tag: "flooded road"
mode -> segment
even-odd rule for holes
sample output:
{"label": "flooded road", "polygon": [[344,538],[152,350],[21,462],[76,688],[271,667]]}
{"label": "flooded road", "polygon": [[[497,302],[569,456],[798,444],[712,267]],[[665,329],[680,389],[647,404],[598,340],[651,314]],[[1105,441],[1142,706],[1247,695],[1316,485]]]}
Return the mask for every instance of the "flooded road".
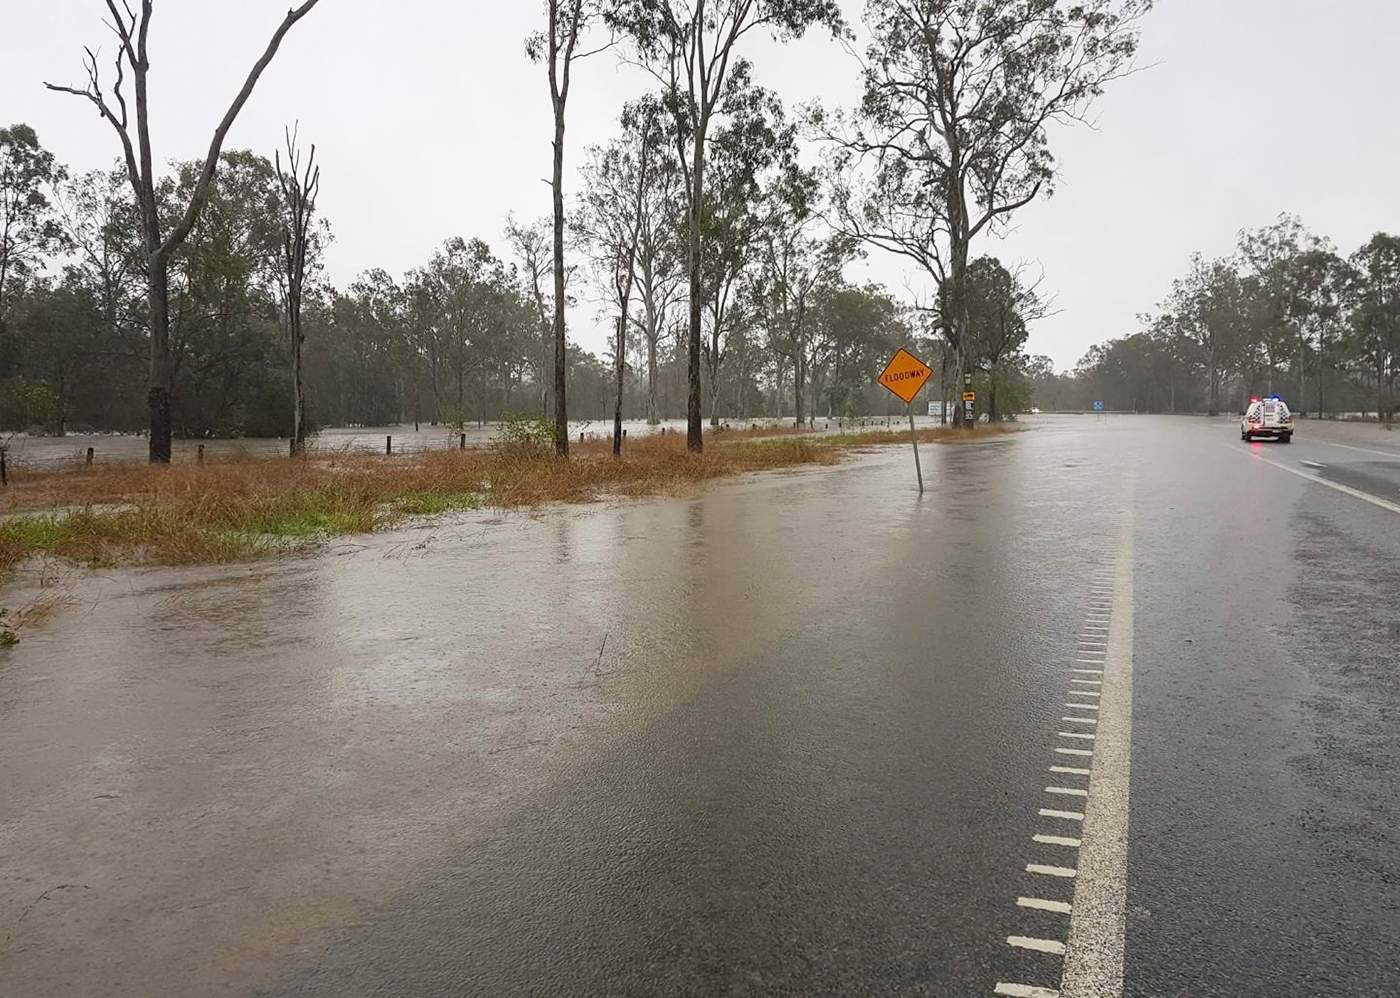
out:
{"label": "flooded road", "polygon": [[[346,994],[990,994],[999,982],[1057,988],[1064,956],[1007,940],[1065,941],[1076,883],[1028,873],[1028,865],[1074,866],[1063,818],[1102,776],[1085,735],[1090,697],[1110,698],[1125,625],[1129,710],[1099,731],[1131,743],[1133,786],[1119,988],[1136,994],[1336,993],[1383,993],[1400,978],[1398,803],[1382,773],[1400,761],[1392,621],[1400,618],[1400,515],[1300,477],[1327,477],[1378,497],[1397,460],[1301,439],[1289,449],[1249,449],[1223,421],[1044,419],[1033,432],[984,444],[923,449],[929,494],[918,496],[906,448],[877,449],[839,467],[747,478],[688,499],[483,515],[338,544],[317,555],[235,568],[106,571],[73,576],[64,606],[0,658],[0,993],[29,995]],[[1087,824],[1114,816],[1094,788]],[[6,593],[7,606],[24,601],[32,575]]]}

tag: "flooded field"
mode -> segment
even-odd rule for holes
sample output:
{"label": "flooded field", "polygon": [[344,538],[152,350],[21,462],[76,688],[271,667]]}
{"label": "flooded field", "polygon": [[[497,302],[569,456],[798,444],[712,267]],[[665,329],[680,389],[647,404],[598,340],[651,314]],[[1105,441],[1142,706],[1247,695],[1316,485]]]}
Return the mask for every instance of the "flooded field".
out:
{"label": "flooded field", "polygon": [[[487,445],[499,436],[499,423],[469,426],[463,431],[444,426],[421,425],[417,430],[412,424],[371,427],[331,428],[322,431],[308,443],[313,452],[332,453],[340,451],[383,453],[390,438],[395,454],[459,447],[464,433],[467,447]],[[146,460],[148,447],[145,435],[93,434],[70,434],[60,437],[30,437],[18,434],[9,445],[9,460],[16,466],[49,467],[85,461],[87,448],[93,448],[95,462]],[[201,444],[207,456],[254,455],[274,456],[288,453],[288,438],[180,439],[174,440],[174,460],[195,460]],[[642,420],[624,421],[624,431],[631,437],[661,432],[685,433],[685,420],[666,420],[653,427]],[[571,439],[607,439],[612,431],[611,421],[574,421],[570,427]],[[817,419],[816,428],[819,432],[840,427],[884,425],[885,417],[869,417],[861,421]],[[755,418],[724,423],[734,427],[790,425],[790,419]],[[924,418],[920,425],[933,422]]]}

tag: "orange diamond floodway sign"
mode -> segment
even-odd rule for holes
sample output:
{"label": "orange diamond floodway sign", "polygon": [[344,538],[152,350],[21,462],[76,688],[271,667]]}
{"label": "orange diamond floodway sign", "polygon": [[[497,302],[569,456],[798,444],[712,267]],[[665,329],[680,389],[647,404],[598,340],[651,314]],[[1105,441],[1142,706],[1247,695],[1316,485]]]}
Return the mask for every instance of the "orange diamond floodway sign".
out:
{"label": "orange diamond floodway sign", "polygon": [[894,356],[878,379],[879,383],[906,403],[910,403],[932,375],[932,369],[905,349],[901,348]]}

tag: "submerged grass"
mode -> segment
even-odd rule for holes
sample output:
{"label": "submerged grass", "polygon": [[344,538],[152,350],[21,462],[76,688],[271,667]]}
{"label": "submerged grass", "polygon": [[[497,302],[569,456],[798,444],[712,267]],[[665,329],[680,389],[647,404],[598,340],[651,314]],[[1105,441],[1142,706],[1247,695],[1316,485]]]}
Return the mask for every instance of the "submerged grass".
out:
{"label": "submerged grass", "polygon": [[[484,507],[531,507],[553,502],[582,503],[608,497],[664,496],[685,493],[708,481],[755,471],[837,463],[852,449],[908,442],[907,434],[881,431],[836,435],[801,435],[793,430],[731,430],[707,435],[704,453],[690,455],[680,434],[630,440],[622,457],[613,458],[607,440],[574,445],[566,462],[535,450],[503,447],[418,453],[395,457],[344,453],[295,459],[247,456],[168,466],[125,464],[56,471],[17,470],[12,487],[0,495],[0,573],[33,555],[49,555],[93,565],[121,563],[187,564],[237,561],[307,546],[332,536],[371,532],[416,517]],[[970,434],[950,428],[924,429],[917,434],[922,442],[964,442],[1012,431],[994,426]]]}

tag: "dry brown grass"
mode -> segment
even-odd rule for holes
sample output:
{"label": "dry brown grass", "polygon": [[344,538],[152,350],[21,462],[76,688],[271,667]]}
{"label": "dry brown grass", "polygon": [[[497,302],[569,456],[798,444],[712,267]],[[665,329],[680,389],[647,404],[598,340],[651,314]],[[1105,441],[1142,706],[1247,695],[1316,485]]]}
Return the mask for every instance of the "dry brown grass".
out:
{"label": "dry brown grass", "polygon": [[[754,471],[836,463],[852,448],[908,442],[907,433],[880,431],[828,436],[804,435],[792,428],[758,428],[708,433],[703,454],[688,454],[682,433],[629,439],[622,458],[613,458],[607,440],[572,445],[568,461],[527,449],[499,447],[417,453],[394,457],[346,453],[297,459],[248,456],[166,466],[119,464],[62,471],[19,471],[11,488],[0,494],[0,513],[19,513],[0,522],[0,572],[33,554],[45,553],[93,564],[124,562],[179,564],[232,561],[301,546],[328,536],[369,532],[401,521],[404,517],[481,506],[519,508],[554,502],[581,503],[604,497],[667,496],[691,491],[702,483]],[[921,442],[960,442],[1009,431],[997,427],[968,434],[948,427],[920,430]]]}

